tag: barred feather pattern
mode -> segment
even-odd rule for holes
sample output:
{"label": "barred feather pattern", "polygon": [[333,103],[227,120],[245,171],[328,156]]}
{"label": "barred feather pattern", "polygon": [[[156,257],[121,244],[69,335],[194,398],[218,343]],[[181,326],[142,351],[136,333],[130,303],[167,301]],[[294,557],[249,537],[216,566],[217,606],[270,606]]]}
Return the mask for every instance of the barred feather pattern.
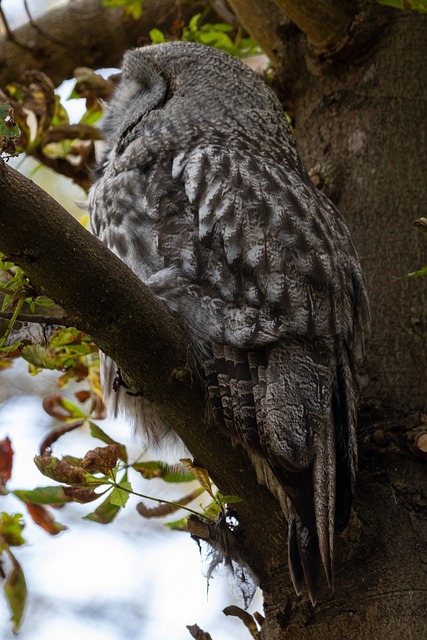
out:
{"label": "barred feather pattern", "polygon": [[[356,368],[364,354],[364,339],[369,323],[368,303],[360,263],[345,222],[333,205],[312,185],[300,159],[279,102],[258,76],[241,62],[221,52],[193,43],[167,43],[134,50],[125,55],[122,81],[108,109],[104,125],[105,150],[89,200],[92,230],[161,298],[180,321],[193,345],[195,356],[207,386],[212,413],[216,424],[246,449],[259,477],[277,497],[288,519],[288,550],[290,573],[298,594],[305,584],[314,603],[321,564],[332,586],[334,534],[346,526],[350,513],[352,485],[357,467],[356,424],[357,394]],[[104,393],[116,410],[123,409],[151,443],[179,445],[179,440],[156,408],[144,398],[130,397],[122,387],[112,391],[117,366],[103,355]]]}

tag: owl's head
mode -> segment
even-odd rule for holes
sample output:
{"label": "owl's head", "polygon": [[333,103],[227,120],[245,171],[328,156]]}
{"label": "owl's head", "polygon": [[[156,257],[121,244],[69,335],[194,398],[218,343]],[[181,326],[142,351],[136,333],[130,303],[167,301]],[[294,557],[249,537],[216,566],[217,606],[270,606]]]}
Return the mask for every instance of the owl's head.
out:
{"label": "owl's head", "polygon": [[169,42],[131,50],[124,55],[122,78],[106,111],[103,127],[105,146],[104,160],[108,158],[111,151],[120,156],[135,139],[140,138],[143,146],[157,138],[159,146],[184,150],[194,143],[244,139],[262,142],[263,137],[278,141],[281,137],[283,145],[290,136],[280,102],[259,76],[240,60],[226,53],[208,46],[189,42]]}

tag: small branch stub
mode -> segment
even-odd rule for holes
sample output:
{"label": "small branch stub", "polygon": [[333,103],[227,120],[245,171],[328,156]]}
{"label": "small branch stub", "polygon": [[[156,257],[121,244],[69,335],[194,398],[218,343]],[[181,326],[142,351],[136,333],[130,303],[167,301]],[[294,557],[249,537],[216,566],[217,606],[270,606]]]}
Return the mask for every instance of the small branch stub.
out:
{"label": "small branch stub", "polygon": [[421,458],[427,461],[427,416],[423,416],[420,424],[409,431],[407,435],[409,446],[411,450],[416,456]]}
{"label": "small branch stub", "polygon": [[333,54],[340,50],[348,42],[353,17],[348,8],[349,4],[341,0],[301,0],[297,2],[293,0],[275,0],[277,4],[290,19],[306,34],[310,44],[319,54],[326,53]]}

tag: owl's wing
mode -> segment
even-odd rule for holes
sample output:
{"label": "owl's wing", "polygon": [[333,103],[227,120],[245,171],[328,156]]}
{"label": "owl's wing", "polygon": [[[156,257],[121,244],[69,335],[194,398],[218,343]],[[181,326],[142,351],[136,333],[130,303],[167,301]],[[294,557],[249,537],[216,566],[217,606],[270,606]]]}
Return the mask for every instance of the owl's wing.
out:
{"label": "owl's wing", "polygon": [[291,573],[296,590],[300,592],[305,580],[313,601],[315,596],[320,556],[328,579],[331,584],[334,532],[345,527],[350,513],[352,480],[357,462],[355,429],[357,393],[355,362],[363,353],[363,333],[368,321],[367,301],[359,262],[344,221],[322,194],[316,190],[300,166],[293,169],[255,155],[248,150],[209,145],[175,158],[174,177],[183,180],[187,197],[194,213],[194,228],[200,266],[197,290],[198,308],[193,310],[191,321],[201,323],[199,334],[204,330],[212,352],[212,358],[205,358],[203,363],[215,419],[248,449],[259,475],[287,509],[283,489],[292,506],[289,513],[289,556]]}

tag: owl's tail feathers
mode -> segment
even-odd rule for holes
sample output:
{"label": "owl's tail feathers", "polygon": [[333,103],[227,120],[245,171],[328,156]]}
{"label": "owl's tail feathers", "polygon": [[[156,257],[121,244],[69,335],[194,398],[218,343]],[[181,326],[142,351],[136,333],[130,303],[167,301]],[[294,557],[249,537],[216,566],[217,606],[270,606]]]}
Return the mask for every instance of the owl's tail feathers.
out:
{"label": "owl's tail feathers", "polygon": [[317,588],[320,570],[320,556],[317,536],[313,537],[310,533],[308,528],[304,526],[296,511],[293,507],[289,510],[288,529],[288,561],[292,582],[297,595],[301,594],[305,585],[306,585],[312,604],[316,604]]}
{"label": "owl's tail feathers", "polygon": [[286,510],[288,519],[288,557],[290,573],[296,593],[300,594],[306,584],[312,604],[316,603],[317,589],[321,564],[323,566],[329,587],[333,587],[333,572],[335,501],[335,460],[331,463],[329,459],[335,453],[326,441],[327,436],[322,433],[323,446],[318,447],[313,466],[299,473],[286,474],[282,472],[277,474],[291,504]]}

